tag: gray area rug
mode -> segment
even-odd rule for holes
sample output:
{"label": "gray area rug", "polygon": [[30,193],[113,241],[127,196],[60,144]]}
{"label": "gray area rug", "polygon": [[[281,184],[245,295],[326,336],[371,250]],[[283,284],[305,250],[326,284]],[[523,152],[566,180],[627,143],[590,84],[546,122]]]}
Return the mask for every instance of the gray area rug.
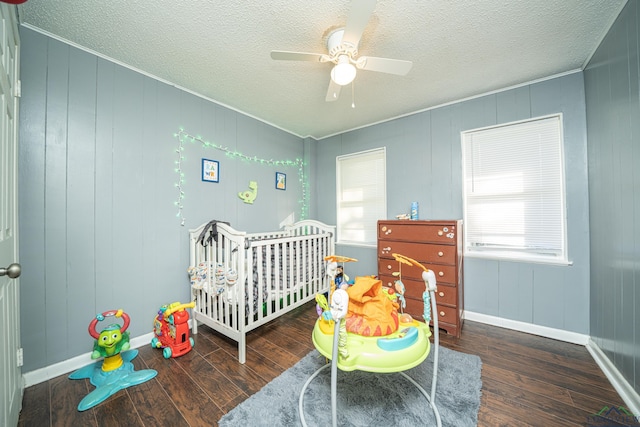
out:
{"label": "gray area rug", "polygon": [[[423,395],[406,379],[398,374],[376,374],[358,371],[346,372],[338,370],[337,391],[338,424],[342,426],[417,426],[436,425],[433,412]],[[325,363],[325,358],[314,350],[293,366],[220,419],[219,427],[243,426],[301,426],[298,410],[298,401],[301,389],[309,377]],[[481,361],[478,356],[465,354],[441,347],[439,353],[439,364],[436,394],[436,405],[440,413],[443,426],[476,426],[481,392]],[[314,379],[306,390],[304,403],[305,419],[309,426],[331,426],[330,368],[324,370]],[[433,350],[427,360],[417,367],[405,372],[430,394],[431,388],[431,375],[433,368]]]}

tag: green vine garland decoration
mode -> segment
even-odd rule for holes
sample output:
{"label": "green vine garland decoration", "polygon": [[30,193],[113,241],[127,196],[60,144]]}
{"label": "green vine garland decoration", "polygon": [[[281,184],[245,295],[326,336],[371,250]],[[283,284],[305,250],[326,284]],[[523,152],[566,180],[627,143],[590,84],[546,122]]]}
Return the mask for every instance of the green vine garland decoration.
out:
{"label": "green vine garland decoration", "polygon": [[307,198],[307,186],[305,180],[304,167],[304,163],[303,159],[297,158],[294,160],[282,160],[266,159],[255,156],[248,156],[238,151],[232,150],[227,147],[207,141],[201,137],[192,135],[181,128],[173,136],[178,139],[178,146],[176,150],[177,156],[175,171],[177,175],[178,179],[175,185],[178,191],[178,197],[174,204],[178,209],[176,217],[180,218],[181,226],[185,225],[185,218],[183,214],[185,193],[185,182],[184,173],[182,169],[184,158],[183,152],[184,152],[186,143],[199,143],[204,148],[217,150],[222,152],[228,157],[270,166],[297,167],[299,180],[301,184],[301,198],[299,201],[301,212],[301,219],[305,219],[308,213]]}

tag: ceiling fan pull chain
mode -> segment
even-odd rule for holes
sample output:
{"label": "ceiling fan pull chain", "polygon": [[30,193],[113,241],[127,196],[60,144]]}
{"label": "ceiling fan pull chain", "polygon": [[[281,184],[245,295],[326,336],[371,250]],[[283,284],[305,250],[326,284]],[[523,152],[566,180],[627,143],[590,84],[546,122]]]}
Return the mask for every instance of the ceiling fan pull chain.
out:
{"label": "ceiling fan pull chain", "polygon": [[354,110],[355,106],[355,97],[354,92],[355,92],[354,88],[355,82],[354,80],[351,84],[352,90],[352,104],[351,106]]}

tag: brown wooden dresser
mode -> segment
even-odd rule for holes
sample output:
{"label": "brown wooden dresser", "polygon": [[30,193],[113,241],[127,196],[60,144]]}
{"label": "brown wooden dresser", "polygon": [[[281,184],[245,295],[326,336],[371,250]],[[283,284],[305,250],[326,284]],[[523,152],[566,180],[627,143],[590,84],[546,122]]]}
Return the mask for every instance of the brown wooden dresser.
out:
{"label": "brown wooden dresser", "polygon": [[[393,287],[396,278],[391,273],[399,271],[399,264],[391,254],[397,253],[416,260],[435,273],[437,281],[437,296],[439,328],[456,337],[460,336],[463,321],[464,299],[463,287],[462,220],[378,220],[378,275],[385,286]],[[423,303],[422,296],[426,286],[421,278],[422,270],[418,267],[402,265],[402,281],[405,286],[406,313],[423,322]]]}

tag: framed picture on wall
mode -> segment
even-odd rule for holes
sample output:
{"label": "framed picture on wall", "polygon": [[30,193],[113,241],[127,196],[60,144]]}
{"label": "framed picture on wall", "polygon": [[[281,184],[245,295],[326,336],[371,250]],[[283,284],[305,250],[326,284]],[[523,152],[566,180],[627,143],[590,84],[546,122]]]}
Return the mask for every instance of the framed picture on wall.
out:
{"label": "framed picture on wall", "polygon": [[275,188],[279,190],[286,190],[286,173],[276,172],[275,179]]}
{"label": "framed picture on wall", "polygon": [[210,182],[214,182],[219,183],[219,162],[215,160],[206,159],[202,158],[202,181]]}

